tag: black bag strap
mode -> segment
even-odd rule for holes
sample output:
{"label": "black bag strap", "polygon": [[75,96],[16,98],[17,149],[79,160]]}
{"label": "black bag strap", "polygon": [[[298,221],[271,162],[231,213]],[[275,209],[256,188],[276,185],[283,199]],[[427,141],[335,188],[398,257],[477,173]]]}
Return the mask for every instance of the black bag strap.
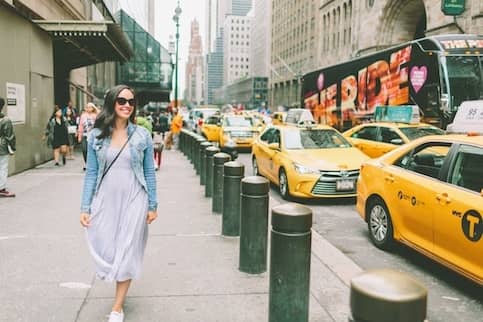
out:
{"label": "black bag strap", "polygon": [[98,188],[98,190],[100,186],[103,181],[104,178],[112,166],[118,158],[124,149],[134,133],[136,131],[137,127],[136,127],[132,133],[131,133],[126,141],[123,145],[120,150],[115,157],[111,162],[107,168],[105,169],[101,178],[100,181]]}

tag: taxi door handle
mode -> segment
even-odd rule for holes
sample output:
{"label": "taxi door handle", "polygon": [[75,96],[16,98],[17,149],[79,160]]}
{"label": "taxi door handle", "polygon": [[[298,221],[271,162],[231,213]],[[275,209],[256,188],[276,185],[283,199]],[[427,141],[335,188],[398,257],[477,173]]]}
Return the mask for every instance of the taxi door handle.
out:
{"label": "taxi door handle", "polygon": [[385,177],[385,181],[389,183],[393,183],[395,180],[393,176],[392,175],[388,175]]}
{"label": "taxi door handle", "polygon": [[450,197],[449,197],[447,193],[436,194],[436,199],[441,202],[450,203],[452,201]]}

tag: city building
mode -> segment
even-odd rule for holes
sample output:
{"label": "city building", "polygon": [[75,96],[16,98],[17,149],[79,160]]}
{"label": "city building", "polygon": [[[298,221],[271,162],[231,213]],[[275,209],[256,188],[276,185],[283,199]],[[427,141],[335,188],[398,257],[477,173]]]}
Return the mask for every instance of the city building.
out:
{"label": "city building", "polygon": [[379,1],[371,0],[303,0],[299,1],[283,0],[272,0],[271,28],[270,105],[300,106],[300,77],[305,73],[378,51],[413,39],[440,34],[483,34],[483,7],[480,0],[466,0],[464,12],[456,17],[444,15],[441,9],[442,1],[426,0],[383,0]]}
{"label": "city building", "polygon": [[271,102],[272,107],[282,105],[291,107],[300,106],[300,80],[302,75],[316,67],[316,37],[321,37],[320,32],[316,31],[317,24],[318,10],[321,0],[302,0],[298,1],[286,0],[272,0],[271,31],[270,80]]}
{"label": "city building", "polygon": [[[88,67],[88,90],[93,95],[92,100],[97,104],[102,106],[105,91],[118,83],[128,84],[135,89],[139,105],[143,106],[149,102],[168,102],[172,84],[171,78],[173,71],[171,58],[168,51],[154,38],[154,0],[141,0],[134,3],[128,0],[106,0],[106,7],[115,14],[116,21],[120,24],[125,34],[134,48],[134,55],[127,64],[119,64],[110,62],[93,65]],[[153,29],[150,33],[148,28]]]}
{"label": "city building", "polygon": [[223,86],[223,28],[221,28],[220,32],[215,41],[215,51],[211,53],[206,56],[205,89],[205,100],[207,104],[216,104],[213,91]]}
{"label": "city building", "polygon": [[231,84],[224,87],[223,90],[223,95],[224,103],[228,103],[234,105],[242,104],[247,110],[258,109],[262,106],[266,106],[268,99],[268,77],[251,77],[249,78],[238,80]]}
{"label": "city building", "polygon": [[205,7],[206,10],[205,15],[205,37],[204,46],[205,50],[204,54],[207,55],[215,50],[215,41],[217,33],[217,18],[216,20],[217,14],[217,4],[218,0],[206,0]]}
{"label": "city building", "polygon": [[186,75],[185,86],[185,98],[191,105],[201,105],[204,101],[203,93],[204,83],[204,68],[202,39],[199,30],[199,22],[195,19],[191,24],[191,36],[188,59],[185,71]]}
{"label": "city building", "polygon": [[[216,33],[216,38],[213,45],[206,45],[211,51],[207,52],[205,68],[205,92],[204,96],[208,104],[213,104],[213,90],[217,88],[222,88],[225,76],[224,72],[225,54],[225,46],[224,41],[226,37],[226,31],[224,27],[227,16],[231,15],[246,16],[252,6],[252,0],[208,0],[209,7],[206,12],[206,16],[207,26],[210,26],[210,30],[215,30],[206,36],[206,43],[213,42],[212,38]],[[233,75],[242,73],[240,66],[238,71],[232,71]],[[245,57],[242,59],[250,59]]]}
{"label": "city building", "polygon": [[92,93],[88,91],[86,66],[106,61],[114,61],[127,62],[133,54],[132,48],[127,38],[103,1],[91,0],[82,1],[76,0],[50,0],[38,1],[34,0],[12,1],[0,0],[0,40],[2,47],[0,54],[0,96],[7,99],[7,106],[3,109],[14,123],[18,149],[14,158],[10,158],[9,173],[15,173],[33,167],[52,158],[52,150],[41,141],[46,124],[52,115],[55,103],[64,108],[70,100],[79,110],[88,100],[92,100]]}
{"label": "city building", "polygon": [[115,16],[125,34],[126,34],[133,45],[134,56],[126,63],[122,64],[116,63],[116,83],[128,85],[133,88],[136,93],[137,102],[139,107],[143,107],[150,102],[169,102],[169,96],[172,89],[172,81],[173,67],[170,54],[167,49],[160,44],[152,35],[145,30],[131,17],[123,10],[119,10]]}
{"label": "city building", "polygon": [[233,0],[229,1],[230,6],[228,8],[228,12],[233,15],[242,16],[246,16],[251,9],[252,7],[252,0]]}
{"label": "city building", "polygon": [[323,67],[380,50],[401,43],[426,36],[441,34],[483,34],[483,7],[480,0],[466,0],[466,9],[462,14],[455,18],[451,16],[445,16],[441,9],[441,1],[419,0],[398,1],[394,0],[376,1],[372,0],[362,1],[347,0],[343,1],[326,1],[319,2],[318,23],[319,33],[324,35],[318,38],[317,49],[317,67]]}
{"label": "city building", "polygon": [[248,77],[250,72],[250,30],[251,30],[250,23],[251,17],[234,15],[227,15],[225,20],[224,29],[224,39],[223,43],[224,61],[224,74],[223,79],[224,85],[229,85],[238,79]]}
{"label": "city building", "polygon": [[269,1],[263,0],[254,0],[253,16],[251,20],[251,32],[250,37],[251,41],[250,52],[250,75],[253,77],[270,77],[270,52],[271,42],[270,44],[271,34],[271,6]]}
{"label": "city building", "polygon": [[106,6],[110,9],[112,13],[115,13],[122,9],[126,13],[131,17],[145,30],[150,34],[154,35],[154,27],[155,22],[154,17],[155,10],[154,9],[155,0],[138,0],[134,1],[130,0],[104,0]]}

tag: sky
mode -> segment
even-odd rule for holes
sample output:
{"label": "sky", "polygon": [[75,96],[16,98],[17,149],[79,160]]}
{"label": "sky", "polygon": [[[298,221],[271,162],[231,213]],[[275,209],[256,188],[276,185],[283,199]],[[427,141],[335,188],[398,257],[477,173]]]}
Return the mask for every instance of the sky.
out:
{"label": "sky", "polygon": [[[204,36],[205,24],[205,0],[181,0],[179,1],[182,12],[180,16],[179,29],[180,36],[179,40],[178,63],[179,68],[178,75],[178,97],[182,97],[185,86],[185,67],[188,56],[190,37],[190,29],[191,23],[195,18],[199,21],[201,35],[203,43],[203,51],[206,47]],[[155,0],[155,37],[165,48],[169,49],[169,36],[173,35],[173,41],[176,33],[176,25],[172,18],[177,4],[177,0]],[[173,60],[174,63],[174,55]]]}

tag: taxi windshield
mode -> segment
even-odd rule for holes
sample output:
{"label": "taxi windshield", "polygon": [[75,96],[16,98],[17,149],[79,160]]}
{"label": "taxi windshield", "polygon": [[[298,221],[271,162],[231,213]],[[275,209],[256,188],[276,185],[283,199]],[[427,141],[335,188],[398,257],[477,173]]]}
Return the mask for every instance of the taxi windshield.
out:
{"label": "taxi windshield", "polygon": [[352,146],[342,135],[333,130],[327,129],[318,129],[314,130],[304,130],[284,131],[284,144],[286,149],[311,149],[334,148],[347,148]]}
{"label": "taxi windshield", "polygon": [[252,127],[253,125],[253,119],[249,117],[225,117],[224,120],[223,125],[226,127]]}
{"label": "taxi windshield", "polygon": [[410,140],[414,140],[421,137],[431,135],[443,135],[444,131],[436,127],[429,126],[426,126],[422,127],[414,127],[400,128],[400,131]]}

